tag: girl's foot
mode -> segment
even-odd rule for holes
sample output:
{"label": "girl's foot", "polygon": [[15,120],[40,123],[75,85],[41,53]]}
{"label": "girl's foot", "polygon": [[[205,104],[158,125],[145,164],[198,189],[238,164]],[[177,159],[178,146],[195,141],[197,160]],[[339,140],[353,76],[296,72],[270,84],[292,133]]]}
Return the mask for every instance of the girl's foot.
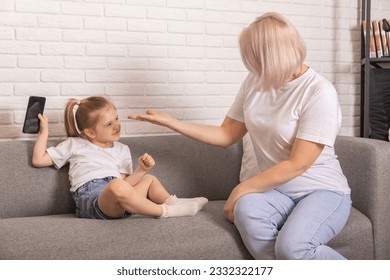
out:
{"label": "girl's foot", "polygon": [[176,217],[183,216],[192,216],[198,213],[208,202],[207,198],[201,197],[192,198],[180,199],[175,196],[171,196],[166,202],[161,205],[163,209],[163,213],[160,218]]}

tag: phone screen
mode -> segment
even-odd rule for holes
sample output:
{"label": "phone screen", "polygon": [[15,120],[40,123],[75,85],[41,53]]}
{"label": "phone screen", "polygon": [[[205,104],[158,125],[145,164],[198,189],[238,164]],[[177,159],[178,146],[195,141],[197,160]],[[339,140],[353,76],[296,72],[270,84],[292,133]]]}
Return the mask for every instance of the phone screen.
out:
{"label": "phone screen", "polygon": [[40,122],[38,118],[38,114],[43,114],[46,98],[44,97],[32,96],[29,98],[25,119],[23,129],[23,133],[28,133],[35,134],[39,132],[40,126]]}

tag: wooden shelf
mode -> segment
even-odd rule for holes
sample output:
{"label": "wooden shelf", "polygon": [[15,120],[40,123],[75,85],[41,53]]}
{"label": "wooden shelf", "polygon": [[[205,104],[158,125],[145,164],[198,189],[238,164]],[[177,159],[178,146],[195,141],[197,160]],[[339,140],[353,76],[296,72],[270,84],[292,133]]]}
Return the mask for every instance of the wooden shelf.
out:
{"label": "wooden shelf", "polygon": [[[390,61],[390,57],[384,57],[380,58],[369,58],[369,63],[389,63]],[[366,60],[367,59],[363,58],[361,63],[362,63],[363,66],[366,62]]]}

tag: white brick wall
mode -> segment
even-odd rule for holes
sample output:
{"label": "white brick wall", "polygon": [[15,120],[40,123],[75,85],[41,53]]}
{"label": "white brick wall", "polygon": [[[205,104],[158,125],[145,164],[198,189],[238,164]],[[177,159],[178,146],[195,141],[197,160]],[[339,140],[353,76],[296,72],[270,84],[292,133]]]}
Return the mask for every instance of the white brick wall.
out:
{"label": "white brick wall", "polygon": [[[280,11],[295,23],[306,42],[308,49],[307,63],[333,82],[338,90],[344,118],[341,135],[358,135],[359,127],[360,31],[359,27],[360,1],[345,0],[333,1],[281,0],[274,1],[246,0],[81,0],[0,0],[0,140],[36,138],[32,135],[23,135],[21,131],[28,97],[32,95],[47,96],[46,113],[50,120],[50,137],[60,137],[64,135],[62,116],[64,104],[69,97],[81,98],[91,95],[106,95],[117,105],[123,128],[123,135],[157,134],[170,133],[167,129],[149,124],[126,120],[127,113],[139,113],[150,107],[169,113],[181,119],[211,124],[220,124],[247,72],[240,60],[237,45],[237,37],[241,30],[257,16],[268,11]],[[390,11],[389,1],[373,1],[373,14],[380,18]]]}

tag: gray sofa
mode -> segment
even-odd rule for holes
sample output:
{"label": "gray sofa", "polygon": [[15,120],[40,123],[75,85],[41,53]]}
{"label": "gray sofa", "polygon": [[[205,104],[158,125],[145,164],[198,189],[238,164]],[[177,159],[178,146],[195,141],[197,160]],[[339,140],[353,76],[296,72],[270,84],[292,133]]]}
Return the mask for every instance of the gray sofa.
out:
{"label": "gray sofa", "polygon": [[[124,138],[120,141],[130,146],[135,161],[141,153],[147,152],[153,155],[157,163],[152,173],[159,177],[168,190],[180,197],[206,196],[210,201],[197,216],[165,219],[161,220],[137,215],[127,219],[106,221],[100,220],[79,219],[74,215],[75,207],[69,191],[66,169],[56,170],[52,168],[34,169],[30,163],[34,141],[18,141],[0,142],[1,173],[0,196],[0,259],[251,259],[250,255],[245,248],[235,227],[226,220],[223,211],[224,201],[238,182],[243,146],[239,143],[227,149],[219,148],[199,143],[179,135]],[[390,144],[386,142],[352,137],[338,137],[336,147],[343,168],[352,189],[353,208],[348,223],[342,232],[328,244],[350,259],[390,259],[390,178],[389,174],[390,162]],[[51,140],[48,145],[55,145],[60,140]]]}

